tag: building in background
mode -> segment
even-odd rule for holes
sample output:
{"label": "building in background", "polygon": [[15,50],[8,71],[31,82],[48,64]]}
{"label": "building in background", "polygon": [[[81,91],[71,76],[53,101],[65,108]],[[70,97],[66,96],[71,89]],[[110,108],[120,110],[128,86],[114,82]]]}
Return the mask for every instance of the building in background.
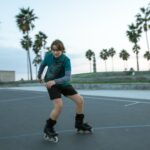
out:
{"label": "building in background", "polygon": [[15,81],[15,71],[8,71],[0,70],[0,82],[6,82]]}

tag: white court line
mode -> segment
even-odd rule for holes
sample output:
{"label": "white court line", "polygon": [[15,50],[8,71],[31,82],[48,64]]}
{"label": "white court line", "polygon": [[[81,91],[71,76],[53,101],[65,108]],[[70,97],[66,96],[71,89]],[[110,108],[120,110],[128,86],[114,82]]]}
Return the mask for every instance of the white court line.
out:
{"label": "white court line", "polygon": [[1,100],[0,103],[11,102],[17,101],[21,101],[29,99],[33,99],[42,97],[46,97],[44,95],[42,96],[34,96],[30,97],[18,98],[14,98],[9,100],[5,99],[7,100]]}
{"label": "white court line", "polygon": [[123,105],[126,107],[138,104],[141,102],[134,102],[134,103]]}
{"label": "white court line", "polygon": [[140,101],[130,100],[124,99],[126,98],[122,99],[118,99],[117,97],[117,99],[109,97],[95,97],[87,96],[83,96],[86,98],[90,98],[98,100],[108,101],[112,101],[125,102],[136,103],[134,104],[139,103],[141,103],[150,104],[150,102],[146,102],[143,100],[145,102]]}
{"label": "white court line", "polygon": [[[145,128],[150,127],[150,125],[148,124],[146,125],[128,125],[116,126],[112,126],[98,127],[93,128],[94,131],[99,130],[114,129],[122,129],[129,128],[127,129],[132,128]],[[5,140],[19,138],[23,137],[38,136],[42,134],[41,132],[38,132],[34,133],[29,133],[17,135],[7,136],[0,136],[0,140]],[[56,131],[59,133],[57,134],[62,133],[70,133],[75,132],[76,134],[76,129],[70,129],[66,130],[60,130]]]}

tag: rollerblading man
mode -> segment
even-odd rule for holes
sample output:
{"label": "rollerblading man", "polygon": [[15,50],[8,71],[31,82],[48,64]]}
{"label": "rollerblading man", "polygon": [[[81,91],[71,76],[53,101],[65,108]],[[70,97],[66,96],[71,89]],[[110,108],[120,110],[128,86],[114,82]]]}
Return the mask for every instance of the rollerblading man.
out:
{"label": "rollerblading man", "polygon": [[71,65],[70,60],[65,54],[65,48],[61,40],[56,40],[54,41],[53,41],[50,47],[52,51],[48,51],[45,55],[44,59],[39,67],[38,76],[39,81],[42,82],[42,74],[46,66],[48,67],[44,79],[45,85],[47,89],[49,96],[53,103],[53,108],[47,121],[44,130],[44,135],[45,139],[55,139],[51,141],[57,142],[58,140],[58,134],[55,132],[54,127],[61,112],[63,105],[63,101],[61,97],[62,94],[71,100],[76,103],[76,109],[75,114],[77,114],[77,116],[75,119],[75,126],[78,130],[91,131],[91,126],[88,125],[83,122],[84,116],[83,109],[84,105],[84,101],[83,97],[79,94],[78,93],[71,84],[70,82],[71,76]]}

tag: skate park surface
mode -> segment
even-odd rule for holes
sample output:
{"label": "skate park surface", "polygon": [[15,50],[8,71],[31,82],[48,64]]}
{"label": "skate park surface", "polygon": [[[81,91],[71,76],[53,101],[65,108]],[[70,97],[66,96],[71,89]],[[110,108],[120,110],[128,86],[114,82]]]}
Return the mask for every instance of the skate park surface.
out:
{"label": "skate park surface", "polygon": [[55,143],[49,142],[44,140],[43,135],[43,129],[45,124],[45,120],[49,117],[49,113],[52,107],[52,103],[50,100],[45,88],[41,87],[17,87],[15,88],[1,88],[0,91],[0,147],[1,150],[12,150],[16,149],[21,150],[63,150],[67,149],[72,150],[84,150],[82,149],[91,150],[149,150],[150,146],[150,141],[149,143],[150,135],[150,116],[149,118],[150,110],[150,91],[146,90],[84,90],[78,90],[79,93],[84,96],[85,110],[84,108],[85,116],[85,121],[93,126],[93,134],[77,134],[74,128],[75,106],[73,102],[67,98],[63,97],[64,106],[55,128],[59,135],[59,142]]}

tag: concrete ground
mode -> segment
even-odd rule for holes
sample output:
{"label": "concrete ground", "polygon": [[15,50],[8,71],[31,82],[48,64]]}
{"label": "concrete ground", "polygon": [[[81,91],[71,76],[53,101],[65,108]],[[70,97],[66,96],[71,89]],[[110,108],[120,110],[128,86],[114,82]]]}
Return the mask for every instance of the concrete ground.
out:
{"label": "concrete ground", "polygon": [[75,111],[74,103],[66,98],[64,98],[64,105],[62,113],[60,117],[56,126],[56,130],[59,134],[59,143],[53,143],[43,140],[43,128],[46,120],[52,107],[52,104],[45,89],[43,88],[41,89],[36,87],[26,88],[11,89],[5,88],[0,90],[0,150],[11,150],[15,149],[22,150],[43,150],[52,149],[63,150],[67,149],[74,150],[84,150],[82,149],[91,150],[149,150],[150,145],[149,141],[150,137],[150,121],[149,117],[150,111],[150,98],[149,91],[87,91],[81,90],[78,92],[84,95],[85,103],[85,119],[88,123],[92,125],[94,129],[93,134],[76,134],[76,130],[74,128],[74,121]]}

